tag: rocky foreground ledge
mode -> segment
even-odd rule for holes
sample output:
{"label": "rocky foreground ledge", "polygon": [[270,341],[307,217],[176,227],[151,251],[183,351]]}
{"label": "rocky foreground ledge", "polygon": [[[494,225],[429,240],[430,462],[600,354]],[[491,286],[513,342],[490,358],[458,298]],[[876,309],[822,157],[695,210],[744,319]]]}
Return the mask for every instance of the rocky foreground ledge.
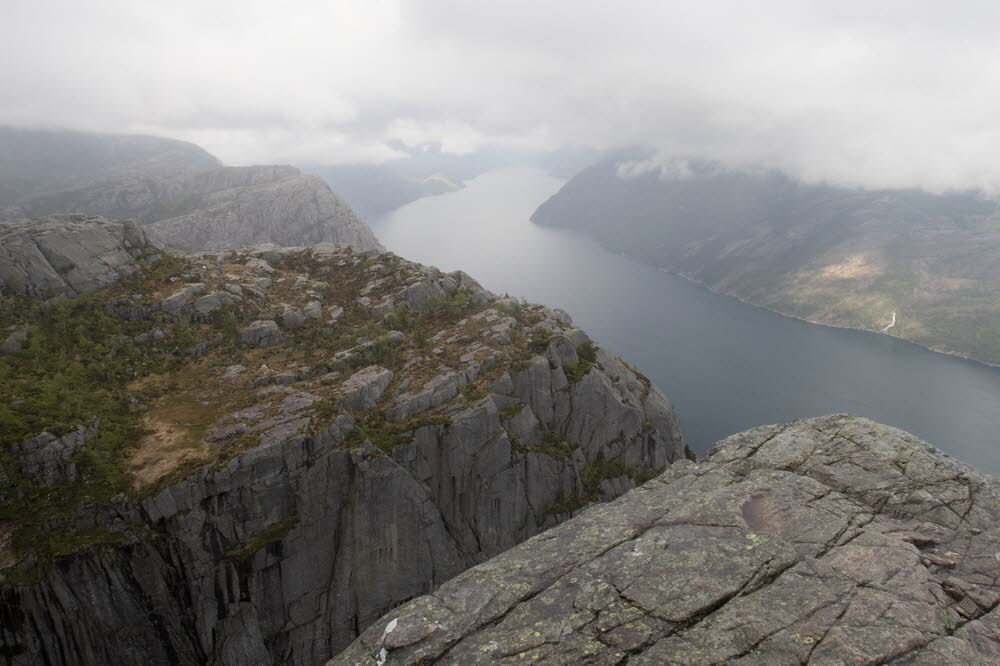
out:
{"label": "rocky foreground ledge", "polygon": [[843,413],[787,425],[763,426],[721,441],[701,463],[677,462],[660,476],[611,503],[598,506],[449,581],[436,591],[389,612],[329,664],[528,662],[571,663],[854,663],[975,664],[1000,663],[1000,482],[951,459],[908,433]]}

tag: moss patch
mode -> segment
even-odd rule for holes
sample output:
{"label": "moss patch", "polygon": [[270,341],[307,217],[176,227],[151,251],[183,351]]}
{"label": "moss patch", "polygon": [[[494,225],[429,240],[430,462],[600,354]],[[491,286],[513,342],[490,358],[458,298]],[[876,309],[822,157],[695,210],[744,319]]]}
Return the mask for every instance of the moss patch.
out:
{"label": "moss patch", "polygon": [[298,515],[292,515],[276,522],[253,535],[243,544],[225,552],[224,557],[231,559],[240,559],[248,557],[270,544],[280,541],[293,529],[299,524]]}

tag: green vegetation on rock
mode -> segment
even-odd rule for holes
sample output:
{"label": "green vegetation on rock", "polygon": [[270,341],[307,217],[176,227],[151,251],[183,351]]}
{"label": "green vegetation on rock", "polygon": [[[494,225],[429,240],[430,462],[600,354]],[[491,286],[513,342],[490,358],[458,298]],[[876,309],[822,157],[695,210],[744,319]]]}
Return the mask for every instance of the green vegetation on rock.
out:
{"label": "green vegetation on rock", "polygon": [[241,559],[252,555],[266,546],[279,541],[298,525],[299,521],[298,516],[293,514],[270,525],[255,534],[244,543],[239,546],[226,552],[225,557],[231,559]]}

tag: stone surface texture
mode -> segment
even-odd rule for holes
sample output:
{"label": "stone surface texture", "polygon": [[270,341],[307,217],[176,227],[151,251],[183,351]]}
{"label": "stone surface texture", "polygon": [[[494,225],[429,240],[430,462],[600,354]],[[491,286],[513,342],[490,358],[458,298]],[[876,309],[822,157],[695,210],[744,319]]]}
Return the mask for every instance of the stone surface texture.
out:
{"label": "stone surface texture", "polygon": [[57,295],[73,296],[90,292],[115,283],[139,270],[141,262],[158,256],[158,252],[148,243],[145,233],[132,221],[114,221],[86,215],[55,215],[47,218],[27,220],[0,221],[0,291],[42,298]]}
{"label": "stone surface texture", "polygon": [[598,506],[452,579],[434,591],[386,614],[330,664],[502,663],[689,664],[983,664],[1000,662],[1000,482],[955,461],[908,433],[843,413],[785,425],[760,427],[719,442],[703,461],[676,463],[659,477],[608,504]]}
{"label": "stone surface texture", "polygon": [[214,250],[266,242],[282,245],[302,245],[328,241],[369,249],[382,247],[367,226],[320,178],[303,174],[293,167],[257,166],[253,167],[225,167],[190,177],[178,190],[186,196],[197,193],[193,209],[153,221],[147,227],[152,238],[170,247],[187,252]]}

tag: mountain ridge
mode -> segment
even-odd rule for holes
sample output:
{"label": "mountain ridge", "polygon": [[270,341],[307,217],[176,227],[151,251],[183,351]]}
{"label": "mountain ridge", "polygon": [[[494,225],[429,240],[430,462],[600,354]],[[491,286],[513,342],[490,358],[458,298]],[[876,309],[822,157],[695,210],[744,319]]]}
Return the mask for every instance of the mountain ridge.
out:
{"label": "mountain ridge", "polygon": [[749,303],[812,322],[883,333],[896,311],[898,322],[886,332],[933,349],[995,364],[1000,361],[1000,337],[992,334],[994,320],[1000,323],[1000,305],[993,296],[1000,275],[987,249],[1000,240],[1000,220],[996,202],[971,192],[937,196],[916,191],[863,191],[823,185],[804,185],[775,172],[748,173],[690,161],[661,172],[656,165],[623,170],[623,165],[643,164],[640,153],[622,153],[582,172],[536,210],[532,218],[538,224],[568,227],[589,234],[604,246]]}

